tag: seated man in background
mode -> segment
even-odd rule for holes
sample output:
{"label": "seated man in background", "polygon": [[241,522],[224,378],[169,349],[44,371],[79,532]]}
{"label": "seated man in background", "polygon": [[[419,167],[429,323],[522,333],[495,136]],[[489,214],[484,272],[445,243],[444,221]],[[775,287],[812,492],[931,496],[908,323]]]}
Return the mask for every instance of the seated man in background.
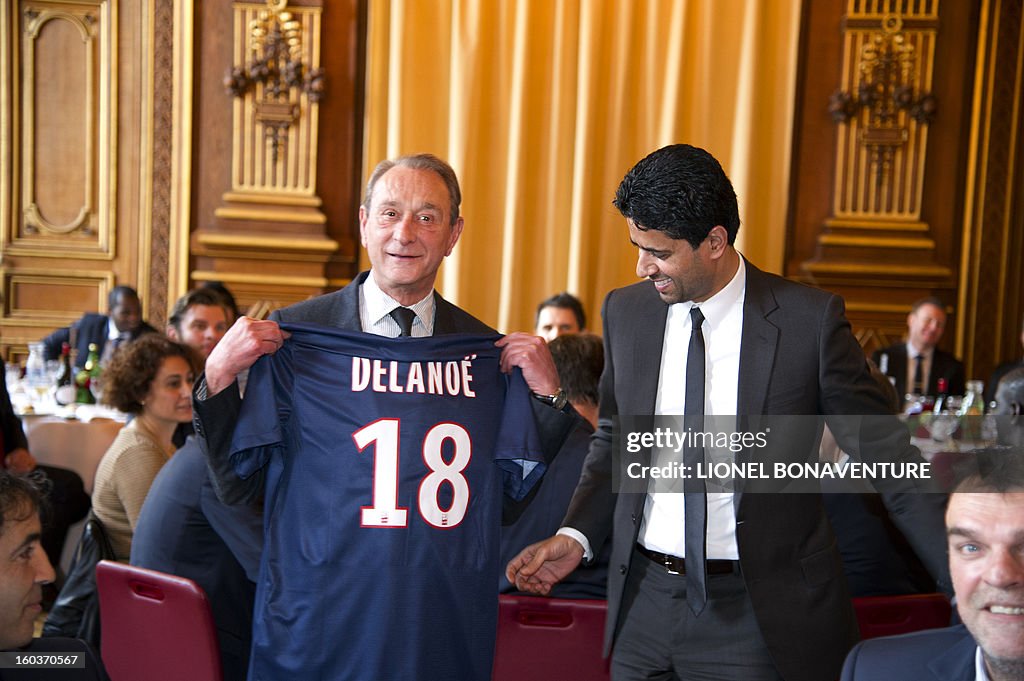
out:
{"label": "seated man in background", "polygon": [[[604,362],[602,339],[596,335],[584,333],[560,336],[550,341],[549,346],[562,385],[573,408],[582,416],[547,471],[528,496],[517,504],[523,511],[516,521],[502,527],[501,556],[502,573],[499,580],[499,593],[517,592],[504,574],[504,566],[524,547],[550,536],[559,528],[579,479],[583,464],[589,450],[589,442],[597,423],[598,405],[598,385]],[[605,599],[607,590],[607,572],[610,555],[610,543],[606,543],[604,550],[589,564],[580,566],[551,590],[553,597]]]}
{"label": "seated man in background", "polygon": [[[73,471],[49,466],[38,466],[37,462],[28,449],[28,442],[21,423],[12,406],[6,384],[6,375],[0,379],[0,456],[0,470],[6,470],[14,474],[24,474],[34,470],[42,470],[50,481],[48,496],[49,510],[47,522],[43,532],[42,545],[51,563],[55,565],[59,564],[61,552],[69,527],[86,516],[91,506],[90,498],[85,492],[82,479]],[[48,586],[48,600],[54,595]]]}
{"label": "seated man in background", "polygon": [[562,335],[580,333],[586,330],[586,317],[580,300],[568,292],[563,292],[550,297],[541,302],[538,307],[535,322],[535,334],[544,338],[549,342]]}
{"label": "seated man in background", "polygon": [[0,471],[0,650],[28,654],[70,654],[85,658],[85,668],[18,669],[6,668],[0,671],[0,677],[6,681],[21,679],[36,681],[110,681],[99,657],[84,641],[68,638],[33,638],[35,621],[42,611],[42,586],[51,583],[55,577],[54,570],[41,546],[41,509],[45,495],[45,479],[39,474],[13,475],[7,471]]}
{"label": "seated man in background", "polygon": [[[210,353],[224,335],[235,319],[226,294],[217,288],[204,286],[190,291],[177,300],[169,316],[165,334],[170,338],[190,347],[195,350],[200,363],[199,370],[201,371]],[[179,424],[175,431],[172,441],[176,448],[184,447],[188,436],[194,433],[193,423],[190,421]]]}
{"label": "seated man in background", "polygon": [[50,360],[59,358],[63,343],[67,342],[77,353],[75,360],[75,367],[84,367],[88,357],[90,344],[96,344],[102,364],[106,363],[120,344],[134,340],[141,335],[157,330],[142,320],[141,305],[137,292],[128,286],[116,286],[108,295],[108,314],[87,313],[70,326],[55,331],[43,340],[45,347],[45,359]]}
{"label": "seated man in background", "polygon": [[234,320],[232,313],[222,295],[212,288],[201,287],[190,291],[176,301],[168,319],[166,333],[169,338],[189,346],[196,350],[204,362],[210,353],[223,336]]}
{"label": "seated man in background", "polygon": [[185,446],[177,451],[155,478],[140,512],[132,541],[130,564],[192,579],[204,590],[209,598],[220,645],[221,663],[225,681],[244,681],[247,675],[256,584],[263,542],[262,510],[248,505],[227,506],[217,499],[210,481],[202,452],[195,438],[189,438]]}
{"label": "seated man in background", "polygon": [[842,681],[960,680],[965,681],[1018,681],[1024,677],[1024,518],[1024,449],[1002,447],[978,451],[958,468],[946,515],[950,570],[962,625],[864,641],[851,650],[844,666]]}
{"label": "seated man in background", "polygon": [[886,375],[895,379],[895,386],[901,399],[908,395],[938,395],[938,379],[945,378],[948,394],[961,396],[965,391],[965,373],[963,364],[952,355],[937,348],[946,324],[946,315],[943,303],[936,297],[927,297],[915,302],[907,318],[908,331],[906,340],[876,351],[872,354],[872,359]]}

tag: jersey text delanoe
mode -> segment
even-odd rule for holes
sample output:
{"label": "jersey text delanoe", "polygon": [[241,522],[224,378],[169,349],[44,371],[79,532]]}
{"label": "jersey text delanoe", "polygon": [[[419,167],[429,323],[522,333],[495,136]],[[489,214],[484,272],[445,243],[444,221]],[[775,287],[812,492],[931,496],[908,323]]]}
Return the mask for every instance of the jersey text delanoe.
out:
{"label": "jersey text delanoe", "polygon": [[512,376],[500,373],[496,336],[455,335],[393,339],[305,324],[281,324],[292,335],[276,354],[262,358],[252,367],[232,447],[231,461],[242,478],[266,466],[265,545],[256,600],[250,680],[319,679],[334,681],[489,680],[497,615],[496,575],[498,571],[502,494],[521,499],[544,471],[528,390],[517,370]]}

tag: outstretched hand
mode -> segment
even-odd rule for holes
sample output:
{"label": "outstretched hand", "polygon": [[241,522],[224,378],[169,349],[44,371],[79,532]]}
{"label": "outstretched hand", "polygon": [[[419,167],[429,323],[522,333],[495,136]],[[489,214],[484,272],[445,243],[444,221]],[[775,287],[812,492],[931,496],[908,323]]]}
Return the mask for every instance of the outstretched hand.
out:
{"label": "outstretched hand", "polygon": [[556,535],[527,547],[511,560],[506,568],[506,577],[518,590],[539,595],[548,595],[555,584],[562,580],[581,563],[585,550],[575,539],[564,535]]}

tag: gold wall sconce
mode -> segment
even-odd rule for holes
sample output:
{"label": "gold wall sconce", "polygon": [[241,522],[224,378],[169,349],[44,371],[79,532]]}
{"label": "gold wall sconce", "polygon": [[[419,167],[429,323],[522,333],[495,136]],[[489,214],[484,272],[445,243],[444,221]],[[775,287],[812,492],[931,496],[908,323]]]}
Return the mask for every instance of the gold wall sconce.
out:
{"label": "gold wall sconce", "polygon": [[267,7],[249,22],[247,39],[249,59],[245,66],[234,66],[224,78],[226,93],[241,99],[252,92],[255,97],[254,117],[256,122],[262,125],[265,135],[271,146],[272,159],[275,163],[282,147],[286,142],[288,129],[299,119],[300,109],[292,92],[305,94],[312,105],[320,102],[325,94],[325,77],[322,68],[309,68],[302,60],[302,24],[287,8],[288,0],[266,0]]}
{"label": "gold wall sconce", "polygon": [[[859,81],[855,94],[839,89],[831,95],[829,105],[830,114],[836,123],[846,124],[862,110],[868,112],[863,142],[870,145],[872,136],[881,138],[875,143],[891,142],[894,132],[898,132],[898,113],[903,111],[920,124],[929,124],[937,112],[937,99],[929,92],[916,92],[913,83],[917,77],[917,57],[915,47],[905,38],[902,17],[888,13],[882,18],[881,27],[861,49],[859,65]],[[902,142],[906,135],[899,135]]]}

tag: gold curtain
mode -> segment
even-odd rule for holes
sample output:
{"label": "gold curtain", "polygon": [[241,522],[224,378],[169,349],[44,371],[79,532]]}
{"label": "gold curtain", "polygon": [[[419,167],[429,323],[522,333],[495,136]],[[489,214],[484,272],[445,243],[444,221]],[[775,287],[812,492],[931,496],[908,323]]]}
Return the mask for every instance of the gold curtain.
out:
{"label": "gold curtain", "polygon": [[551,294],[566,289],[582,298],[594,330],[600,332],[599,306],[609,289],[635,282],[635,251],[629,243],[625,224],[610,202],[621,176],[641,157],[665,144],[684,142],[707,148],[720,160],[736,186],[741,212],[740,248],[755,264],[777,272],[782,268],[800,8],[800,0],[372,0],[369,17],[364,177],[379,159],[425,150],[448,160],[461,178],[466,229],[459,244],[444,265],[436,287],[444,296],[502,331],[531,330],[536,303]]}

